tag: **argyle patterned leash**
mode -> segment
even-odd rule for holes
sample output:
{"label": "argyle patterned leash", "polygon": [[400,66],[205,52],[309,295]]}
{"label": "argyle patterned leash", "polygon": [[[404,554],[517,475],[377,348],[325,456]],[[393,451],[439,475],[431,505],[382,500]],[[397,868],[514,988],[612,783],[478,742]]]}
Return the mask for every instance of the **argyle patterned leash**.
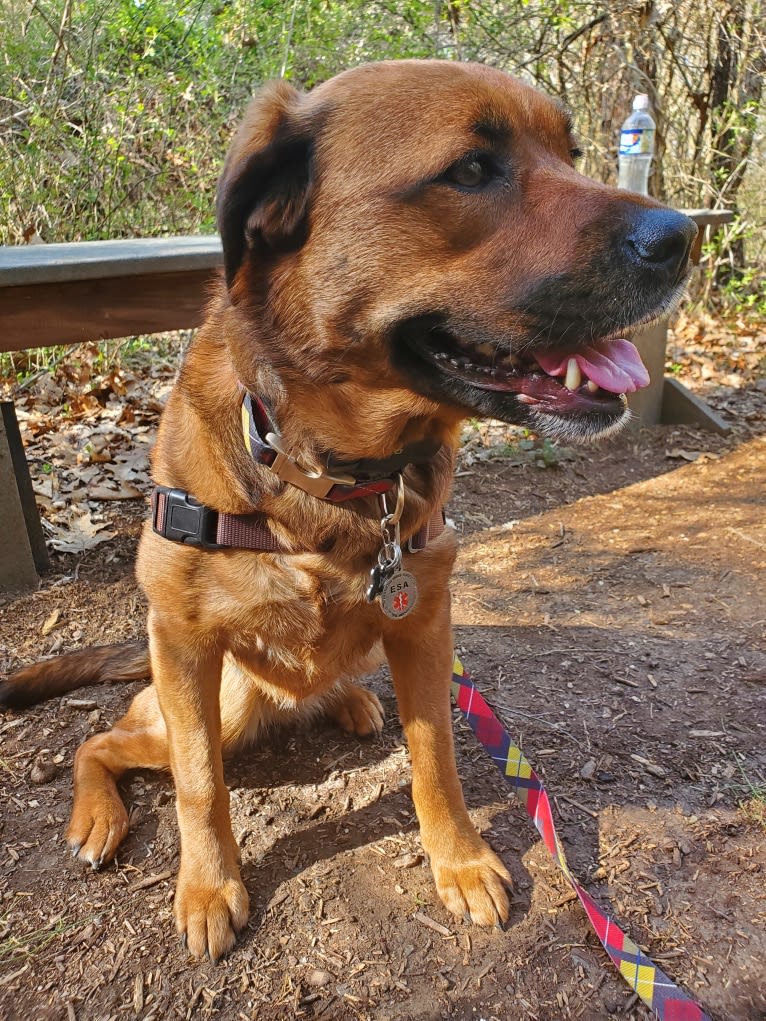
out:
{"label": "argyle patterned leash", "polygon": [[681,991],[600,908],[589,894],[572,876],[555,828],[548,794],[536,773],[476,688],[459,659],[455,657],[453,668],[452,696],[476,736],[511,785],[534,823],[551,855],[563,872],[580,900],[607,954],[630,986],[653,1011],[661,1021],[712,1021],[698,1005]]}

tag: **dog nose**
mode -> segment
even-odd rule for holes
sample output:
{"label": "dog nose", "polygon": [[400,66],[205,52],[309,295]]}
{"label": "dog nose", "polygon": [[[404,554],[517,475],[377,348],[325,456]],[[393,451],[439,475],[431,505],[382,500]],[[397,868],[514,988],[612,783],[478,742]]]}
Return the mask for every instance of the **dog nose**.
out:
{"label": "dog nose", "polygon": [[668,209],[642,209],[634,221],[624,242],[630,259],[644,267],[658,271],[670,279],[677,277],[686,265],[692,243],[697,233],[697,226],[690,218],[676,211]]}

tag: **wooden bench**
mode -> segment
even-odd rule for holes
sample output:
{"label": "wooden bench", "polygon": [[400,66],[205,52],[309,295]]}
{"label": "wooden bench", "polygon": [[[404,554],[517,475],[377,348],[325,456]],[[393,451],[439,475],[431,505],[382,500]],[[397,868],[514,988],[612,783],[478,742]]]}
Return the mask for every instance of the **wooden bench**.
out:
{"label": "wooden bench", "polygon": [[[69,344],[194,327],[201,323],[211,281],[223,259],[218,236],[105,241],[0,248],[0,351],[9,352],[50,345]],[[37,586],[39,572],[48,567],[47,553],[12,402],[1,402],[0,407],[0,592]]]}
{"label": "wooden bench", "polygon": [[7,352],[50,345],[69,344],[195,327],[200,324],[212,274],[223,263],[219,238],[211,236],[84,242],[80,243],[0,247],[0,351]]}
{"label": "wooden bench", "polygon": [[[201,323],[210,282],[223,260],[218,236],[202,236],[0,247],[0,353],[51,345],[68,344],[194,327]],[[3,402],[0,425],[0,592],[34,586],[47,564],[47,555],[12,403]],[[652,376],[652,385],[630,399],[640,425],[691,420],[725,432],[727,426],[705,405],[674,380],[664,379],[667,328],[660,324],[636,339]],[[701,227],[693,255],[698,262],[706,228],[715,229],[732,218],[731,212],[700,210],[689,213]]]}

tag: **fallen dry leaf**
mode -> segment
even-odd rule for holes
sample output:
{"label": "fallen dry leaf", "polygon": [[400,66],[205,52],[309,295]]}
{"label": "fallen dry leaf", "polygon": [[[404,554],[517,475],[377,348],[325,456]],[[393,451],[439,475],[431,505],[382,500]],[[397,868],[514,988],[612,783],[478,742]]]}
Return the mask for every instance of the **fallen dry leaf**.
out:
{"label": "fallen dry leaf", "polygon": [[53,533],[49,541],[55,550],[61,552],[82,552],[114,538],[114,533],[108,530],[106,522],[97,523],[92,520],[88,508],[75,510],[70,519],[67,527],[61,527],[50,522],[46,522],[47,529]]}
{"label": "fallen dry leaf", "polygon": [[714,460],[719,458],[719,454],[708,451],[687,451],[681,448],[673,448],[666,451],[666,457],[670,459],[682,459],[690,462],[694,462],[700,460]]}
{"label": "fallen dry leaf", "polygon": [[53,610],[45,621],[41,629],[41,635],[46,636],[51,632],[58,622],[60,617],[60,609],[57,608]]}
{"label": "fallen dry leaf", "polygon": [[87,493],[88,499],[111,501],[112,500],[121,500],[138,499],[143,497],[143,493],[134,486],[124,482],[119,488],[112,488],[106,485],[98,485],[89,487]]}

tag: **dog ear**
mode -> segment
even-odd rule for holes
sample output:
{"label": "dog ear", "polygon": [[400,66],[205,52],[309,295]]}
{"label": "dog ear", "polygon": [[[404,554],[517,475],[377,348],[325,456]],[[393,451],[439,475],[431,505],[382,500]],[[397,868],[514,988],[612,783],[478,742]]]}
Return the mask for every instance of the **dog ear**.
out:
{"label": "dog ear", "polygon": [[230,289],[248,249],[263,256],[297,249],[305,242],[308,232],[308,212],[311,184],[313,145],[312,125],[302,113],[304,98],[293,86],[281,81],[266,85],[252,101],[231,145],[218,186],[217,197],[217,219],[223,247],[226,284]]}

